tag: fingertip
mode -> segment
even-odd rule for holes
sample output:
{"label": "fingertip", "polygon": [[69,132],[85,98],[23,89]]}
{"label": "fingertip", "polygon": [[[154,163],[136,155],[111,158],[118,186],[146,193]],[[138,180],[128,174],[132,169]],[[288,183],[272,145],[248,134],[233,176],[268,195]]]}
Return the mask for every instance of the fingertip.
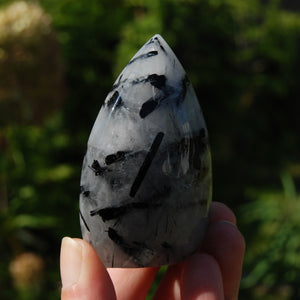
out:
{"label": "fingertip", "polygon": [[62,284],[62,289],[66,289],[71,286],[77,283],[79,279],[81,271],[82,263],[82,252],[83,250],[81,244],[75,240],[68,237],[64,237],[61,242],[60,265],[60,269]]}
{"label": "fingertip", "polygon": [[210,255],[202,253],[195,253],[185,262],[182,273],[181,278],[181,299],[197,299],[216,300],[220,300],[224,298],[222,276],[220,268],[215,258]]}
{"label": "fingertip", "polygon": [[[61,299],[65,300],[84,299],[116,299],[114,288],[111,280],[104,266],[96,253],[90,244],[80,239],[74,239],[68,238],[62,240],[61,257],[61,267],[62,283],[63,285],[61,293]],[[77,260],[80,261],[80,266],[79,273],[78,270]],[[76,276],[72,273],[76,273],[77,271],[78,273]],[[82,258],[78,258],[80,254]]]}
{"label": "fingertip", "polygon": [[211,245],[211,249],[222,251],[228,249],[228,252],[239,254],[239,256],[243,256],[245,251],[246,246],[244,237],[235,224],[229,221],[225,220],[220,221],[209,225],[205,239],[204,244],[203,243],[205,250],[209,244]]}
{"label": "fingertip", "polygon": [[228,221],[234,224],[238,223],[237,222],[235,214],[232,211],[229,207],[222,203],[213,201],[211,204],[208,216],[209,216],[209,222],[211,223],[215,223],[224,220]]}

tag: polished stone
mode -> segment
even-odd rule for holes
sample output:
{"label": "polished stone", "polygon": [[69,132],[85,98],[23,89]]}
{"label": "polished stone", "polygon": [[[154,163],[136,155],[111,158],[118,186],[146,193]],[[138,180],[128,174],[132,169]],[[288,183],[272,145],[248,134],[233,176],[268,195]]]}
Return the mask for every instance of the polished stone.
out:
{"label": "polished stone", "polygon": [[211,199],[211,162],[208,141],[208,134],[203,115],[193,88],[182,66],[169,46],[160,35],[155,35],[132,58],[116,80],[99,113],[89,137],[87,150],[83,163],[81,179],[80,210],[80,220],[83,238],[91,243],[106,267],[148,267],[178,263],[195,251],[200,245],[206,230],[208,209]]}

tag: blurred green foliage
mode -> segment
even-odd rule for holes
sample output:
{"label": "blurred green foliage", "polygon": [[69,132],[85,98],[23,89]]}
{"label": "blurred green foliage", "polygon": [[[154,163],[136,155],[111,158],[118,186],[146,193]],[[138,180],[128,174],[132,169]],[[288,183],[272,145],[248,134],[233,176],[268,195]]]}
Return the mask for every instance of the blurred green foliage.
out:
{"label": "blurred green foliage", "polygon": [[295,186],[290,173],[283,173],[281,177],[282,183],[282,190],[267,190],[259,191],[252,189],[247,191],[249,198],[253,200],[247,204],[241,206],[240,213],[241,226],[252,228],[247,235],[248,245],[247,254],[245,260],[245,266],[250,266],[252,267],[244,270],[248,272],[242,283],[242,288],[246,289],[253,287],[253,295],[258,299],[298,299],[300,295],[299,287],[300,253],[300,241],[298,233],[300,230],[300,220],[298,216],[300,209],[300,195],[296,193]]}
{"label": "blurred green foliage", "polygon": [[[288,1],[228,0],[91,0],[87,3],[79,0],[44,0],[29,2],[18,2],[24,13],[8,18],[8,7],[14,1],[2,0],[0,4],[0,96],[0,285],[2,299],[57,299],[59,295],[59,268],[58,263],[60,240],[65,235],[80,236],[78,216],[78,199],[81,164],[90,130],[103,101],[117,75],[140,46],[155,33],[160,33],[169,43],[183,64],[195,88],[206,119],[210,135],[214,172],[214,199],[228,204],[237,215],[239,226],[246,239],[247,247],[240,299],[299,299],[300,250],[299,221],[300,148],[299,132],[300,58],[299,53],[300,11],[289,9]],[[37,269],[43,279],[37,287],[33,278],[21,287],[17,284],[13,267],[17,261],[26,275],[26,267],[20,258],[23,253],[36,253],[35,265],[41,267],[40,256],[44,266]],[[156,279],[149,294],[149,300],[158,283]],[[31,7],[26,12],[26,3]]]}

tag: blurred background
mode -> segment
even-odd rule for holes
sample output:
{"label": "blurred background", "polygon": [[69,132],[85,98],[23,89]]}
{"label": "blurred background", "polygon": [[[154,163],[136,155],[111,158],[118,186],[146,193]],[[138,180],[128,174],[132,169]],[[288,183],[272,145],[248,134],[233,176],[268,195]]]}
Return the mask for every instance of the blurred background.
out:
{"label": "blurred background", "polygon": [[[102,103],[119,73],[134,53],[155,33],[160,33],[168,42],[185,68],[195,89],[206,118],[212,149],[214,200],[225,202],[237,215],[239,227],[245,237],[247,245],[240,299],[300,299],[300,120],[300,2],[296,0],[107,0],[61,0],[17,1],[0,0],[0,283],[1,299],[58,299],[60,291],[59,262],[60,240],[64,236],[80,237],[78,210],[79,181],[82,161],[90,131]],[[161,271],[149,294],[149,300],[163,272]]]}

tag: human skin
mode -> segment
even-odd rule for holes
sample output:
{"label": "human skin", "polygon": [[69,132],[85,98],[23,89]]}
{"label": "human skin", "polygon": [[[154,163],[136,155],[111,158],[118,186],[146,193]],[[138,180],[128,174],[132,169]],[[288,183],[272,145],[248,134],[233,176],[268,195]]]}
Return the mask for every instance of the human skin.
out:
{"label": "human skin", "polygon": [[[245,242],[243,237],[236,225],[236,217],[228,207],[218,202],[212,202],[209,214],[209,225],[201,248],[183,262],[169,267],[157,290],[153,299],[186,300],[220,300],[224,299],[229,300],[238,299],[238,294],[241,276],[243,259],[245,250]],[[60,259],[62,284],[61,299],[66,300],[84,299],[89,300],[106,299],[133,300],[145,299],[159,268],[148,268],[124,269],[112,268],[106,269],[92,247],[86,242],[80,239],[63,238]]]}

